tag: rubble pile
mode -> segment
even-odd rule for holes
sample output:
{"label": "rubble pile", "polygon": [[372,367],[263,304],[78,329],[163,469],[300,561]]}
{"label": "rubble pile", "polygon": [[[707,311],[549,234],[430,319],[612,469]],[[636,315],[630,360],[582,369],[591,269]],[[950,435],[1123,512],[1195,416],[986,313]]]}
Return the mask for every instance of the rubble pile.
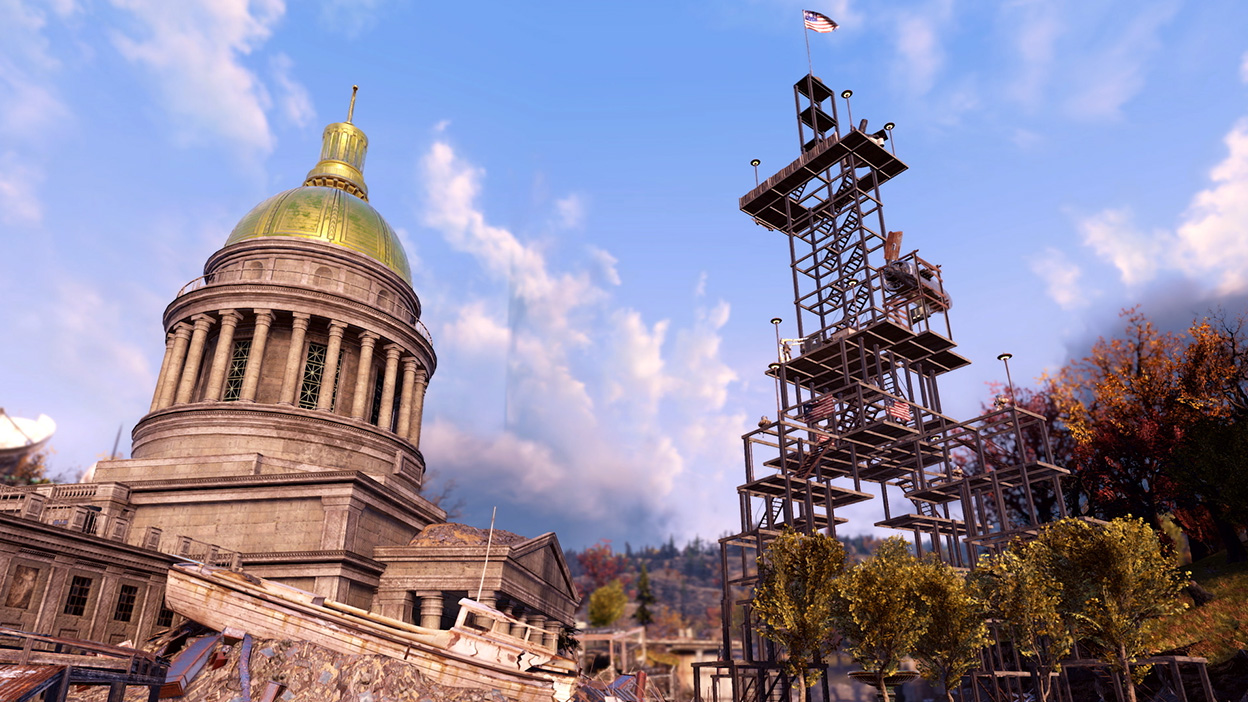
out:
{"label": "rubble pile", "polygon": [[[509,702],[499,691],[447,687],[426,681],[416,667],[403,661],[380,655],[353,655],[338,653],[306,641],[285,641],[258,639],[251,642],[249,663],[250,695],[244,695],[241,685],[241,653],[244,647],[238,643],[220,644],[199,673],[189,684],[183,696],[174,698],[186,702],[350,702]],[[87,702],[106,702],[108,693],[106,687],[72,693],[71,699]],[[146,702],[146,691],[136,691],[126,697],[127,702]]]}
{"label": "rubble pile", "polygon": [[489,530],[458,523],[448,522],[426,526],[409,544],[413,546],[430,545],[484,545],[488,542],[498,545],[510,546],[528,541],[525,537],[500,529],[494,529],[491,537]]}

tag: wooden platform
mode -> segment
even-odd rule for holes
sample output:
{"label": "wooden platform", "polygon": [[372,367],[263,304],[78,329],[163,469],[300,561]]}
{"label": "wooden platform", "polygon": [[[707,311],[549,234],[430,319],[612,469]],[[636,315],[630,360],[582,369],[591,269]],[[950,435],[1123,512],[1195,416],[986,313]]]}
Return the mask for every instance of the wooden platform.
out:
{"label": "wooden platform", "polygon": [[901,530],[909,530],[918,529],[926,531],[937,531],[943,534],[952,532],[956,537],[966,533],[965,523],[961,520],[932,515],[914,514],[905,514],[874,523],[876,527],[890,528]]}
{"label": "wooden platform", "polygon": [[864,133],[856,129],[852,129],[840,138],[833,136],[823,140],[738,200],[740,209],[760,223],[773,229],[784,230],[810,216],[810,211],[788,196],[806,182],[830,168],[851,154],[863,165],[869,165],[878,175],[872,189],[905,171],[908,167],[887,150],[873,141]]}
{"label": "wooden platform", "polygon": [[[824,343],[816,345],[809,338],[804,344],[801,354],[784,363],[785,376],[791,381],[799,382],[818,392],[833,392],[841,390],[852,381],[892,371],[893,365],[887,355],[875,356],[874,349],[878,346],[881,351],[890,351],[898,357],[939,375],[969,365],[970,361],[952,350],[956,346],[953,341],[930,330],[917,333],[891,319],[880,319],[866,327],[852,331],[844,330]],[[766,374],[776,377],[779,371],[769,368]]]}
{"label": "wooden platform", "polygon": [[803,501],[809,492],[814,505],[829,506],[835,509],[873,499],[871,494],[833,485],[796,478],[789,478],[786,485],[786,478],[782,475],[773,475],[739,486],[738,491],[749,495],[776,498],[791,498],[796,501]]}

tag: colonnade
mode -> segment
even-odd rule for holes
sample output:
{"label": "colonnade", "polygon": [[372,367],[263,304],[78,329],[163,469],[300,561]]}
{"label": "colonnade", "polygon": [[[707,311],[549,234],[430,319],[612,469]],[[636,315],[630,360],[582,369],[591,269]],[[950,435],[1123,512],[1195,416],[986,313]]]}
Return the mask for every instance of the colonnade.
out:
{"label": "colonnade", "polygon": [[[485,592],[476,600],[481,604],[497,609],[523,624],[512,624],[510,630],[503,629],[499,631],[518,638],[525,638],[525,625],[540,630],[541,634],[534,632],[529,638],[531,642],[552,649],[557,647],[559,633],[562,627],[558,621],[511,600],[497,597],[499,593]],[[413,621],[426,628],[440,629],[444,608],[452,608],[458,613],[458,602],[445,602],[444,593],[440,591],[417,591],[407,592],[404,598],[409,602],[407,616],[403,612],[382,613]],[[500,608],[499,599],[505,602]],[[418,606],[419,612],[412,611]]]}
{"label": "colonnade", "polygon": [[[393,426],[395,434],[419,446],[424,399],[429,375],[415,356],[398,344],[367,330],[356,329],[360,350],[349,415],[353,420],[368,421],[370,380],[378,343],[384,360],[379,413],[376,425],[387,429]],[[196,386],[204,369],[204,356],[210,328],[219,321],[209,314],[197,314],[175,324],[167,335],[165,351],[150,410],[154,412],[176,405],[190,403]],[[216,347],[208,366],[201,402],[217,402],[223,399],[237,329],[247,311],[224,309],[219,311],[220,330]],[[293,314],[289,350],[286,356],[277,398],[277,404],[296,405],[307,351],[307,334],[312,315],[297,312]],[[253,333],[238,398],[242,402],[255,402],[264,366],[265,350],[275,318],[272,309],[250,309],[254,319]],[[351,329],[347,323],[331,319],[328,325],[328,338],[322,386],[317,399],[316,411],[334,411],[334,383],[343,360],[342,343]],[[396,392],[399,398],[397,419],[393,414]]]}

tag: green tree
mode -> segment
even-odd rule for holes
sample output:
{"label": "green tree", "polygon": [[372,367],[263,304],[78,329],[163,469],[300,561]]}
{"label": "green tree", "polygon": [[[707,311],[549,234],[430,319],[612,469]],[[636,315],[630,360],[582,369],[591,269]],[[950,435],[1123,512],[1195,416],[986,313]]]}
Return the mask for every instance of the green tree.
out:
{"label": "green tree", "polygon": [[835,538],[822,534],[806,535],[787,529],[758,557],[759,581],[754,594],[753,609],[760,621],[759,634],[787,649],[785,672],[799,679],[799,699],[803,702],[807,699],[807,689],[818,681],[823,671],[811,668],[836,647],[832,626],[837,599],[836,582],[844,573],[844,548]]}
{"label": "green tree", "polygon": [[920,595],[921,567],[919,561],[910,553],[905,540],[899,537],[890,537],[879,545],[874,555],[850,569],[839,581],[837,586],[839,605],[836,609],[835,624],[851,645],[846,649],[866,672],[874,673],[884,702],[890,702],[884,679],[898,672],[902,660],[912,652],[927,626],[928,616],[925,603]]}
{"label": "green tree", "polygon": [[989,642],[985,620],[984,604],[973,587],[964,576],[948,564],[935,559],[923,561],[919,571],[918,594],[925,604],[928,617],[926,629],[916,642],[913,655],[924,678],[941,685],[947,702],[953,702],[952,689],[967,673],[980,666],[980,652]]}
{"label": "green tree", "polygon": [[1000,621],[1004,628],[1002,632],[1014,645],[1017,652],[1031,662],[1037,675],[1037,697],[1042,702],[1048,700],[1051,691],[1052,675],[1061,668],[1059,661],[1070,652],[1075,640],[1061,612],[1061,586],[1035,555],[1036,543],[1016,541],[1006,552],[982,561],[973,573],[974,581],[985,600],[989,616]]}
{"label": "green tree", "polygon": [[1124,682],[1128,702],[1136,702],[1135,684],[1128,665],[1138,657],[1156,652],[1157,632],[1149,623],[1180,611],[1184,608],[1178,596],[1187,581],[1172,555],[1164,551],[1155,531],[1142,520],[1126,518],[1095,526],[1073,518],[1047,525],[1029,552],[1060,586],[1060,609],[1070,617],[1081,640],[1091,641]]}
{"label": "green tree", "polygon": [[637,598],[638,605],[635,615],[637,622],[643,626],[651,624],[654,619],[649,607],[655,603],[656,599],[651,589],[646,563],[642,562],[637,585]]}
{"label": "green tree", "polygon": [[615,623],[624,613],[627,603],[627,597],[622,582],[616,579],[594,591],[590,596],[588,612],[589,624],[595,627],[607,627]]}

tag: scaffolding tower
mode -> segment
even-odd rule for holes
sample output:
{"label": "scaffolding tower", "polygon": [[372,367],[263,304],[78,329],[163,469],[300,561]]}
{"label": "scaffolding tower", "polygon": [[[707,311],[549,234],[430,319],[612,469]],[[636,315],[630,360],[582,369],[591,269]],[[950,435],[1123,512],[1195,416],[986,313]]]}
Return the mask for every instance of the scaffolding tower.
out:
{"label": "scaffolding tower", "polygon": [[[901,233],[886,230],[880,188],[907,169],[890,144],[892,125],[869,133],[866,119],[852,125],[848,89],[838,96],[817,77],[807,74],[794,85],[800,156],[741,198],[739,208],[761,225],[787,237],[796,314],[797,338],[781,339],[776,319],[778,358],[766,371],[777,384],[777,417],[743,436],[745,480],[738,488],[741,532],[720,539],[723,574],[722,643],[719,660],[694,665],[708,672],[709,686],[698,685],[695,702],[776,702],[790,698],[790,682],[781,669],[778,646],[758,636],[750,599],[758,579],[757,557],[787,526],[802,533],[835,532],[847,520],[836,512],[862,502],[853,514],[875,514],[872,524],[909,533],[918,554],[934,553],[956,567],[973,567],[978,557],[1002,550],[1012,538],[1034,534],[1043,520],[1032,494],[1043,484],[1065,517],[1059,478],[1068,472],[1054,463],[1044,417],[1015,406],[1010,395],[997,410],[960,423],[943,412],[937,377],[970,363],[955,350],[948,314],[952,302],[938,265],[901,250]],[[831,699],[826,675],[813,698]],[[896,511],[890,498],[908,506]]]}

